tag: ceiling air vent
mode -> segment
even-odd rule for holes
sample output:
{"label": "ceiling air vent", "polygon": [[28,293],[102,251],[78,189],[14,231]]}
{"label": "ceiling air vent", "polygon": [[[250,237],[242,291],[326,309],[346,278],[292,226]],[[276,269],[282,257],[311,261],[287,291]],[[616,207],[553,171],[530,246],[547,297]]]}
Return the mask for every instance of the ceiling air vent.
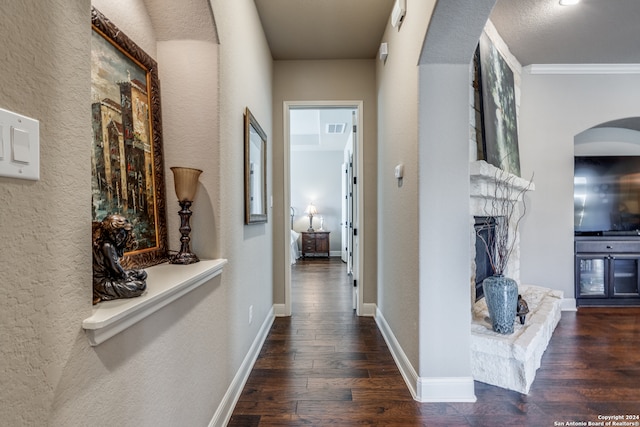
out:
{"label": "ceiling air vent", "polygon": [[346,123],[328,123],[326,126],[326,133],[329,134],[340,134],[344,133],[346,127]]}

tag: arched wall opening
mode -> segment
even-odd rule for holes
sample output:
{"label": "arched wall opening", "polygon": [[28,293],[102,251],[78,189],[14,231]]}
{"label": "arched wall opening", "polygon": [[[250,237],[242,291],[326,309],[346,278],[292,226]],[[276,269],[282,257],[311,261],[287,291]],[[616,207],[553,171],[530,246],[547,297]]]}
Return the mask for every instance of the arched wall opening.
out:
{"label": "arched wall opening", "polygon": [[585,130],[575,135],[574,140],[574,154],[583,156],[594,155],[640,155],[640,117],[631,117],[623,119],[605,122]]}
{"label": "arched wall opening", "polygon": [[476,401],[471,370],[469,274],[470,256],[469,251],[460,249],[469,247],[469,153],[468,146],[470,65],[477,43],[496,0],[438,2],[428,28],[419,63],[419,177],[419,298],[420,304],[419,359],[417,399],[423,401]]}

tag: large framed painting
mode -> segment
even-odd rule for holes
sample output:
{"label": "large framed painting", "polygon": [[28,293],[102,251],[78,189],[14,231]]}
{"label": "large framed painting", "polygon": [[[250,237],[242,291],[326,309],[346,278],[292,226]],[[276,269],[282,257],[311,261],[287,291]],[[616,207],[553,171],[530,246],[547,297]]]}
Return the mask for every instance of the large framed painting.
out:
{"label": "large framed painting", "polygon": [[109,214],[122,214],[133,224],[137,245],[136,249],[125,253],[121,262],[124,268],[141,268],[165,262],[168,258],[168,245],[166,224],[165,185],[163,169],[161,118],[159,82],[156,62],[96,9],[92,7],[91,61],[92,159],[92,218],[94,222],[100,221]]}
{"label": "large framed painting", "polygon": [[513,72],[505,60],[484,31],[479,42],[479,65],[477,69],[479,76],[482,135],[484,156],[487,162],[506,171],[520,177],[520,166],[514,77]]}

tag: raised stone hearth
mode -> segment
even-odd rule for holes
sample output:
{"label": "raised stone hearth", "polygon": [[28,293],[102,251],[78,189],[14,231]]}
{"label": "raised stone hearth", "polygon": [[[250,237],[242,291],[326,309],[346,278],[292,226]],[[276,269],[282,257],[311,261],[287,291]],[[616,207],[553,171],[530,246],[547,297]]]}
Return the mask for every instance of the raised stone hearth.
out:
{"label": "raised stone hearth", "polygon": [[479,301],[473,305],[471,332],[472,372],[474,380],[527,394],[534,380],[536,372],[540,365],[542,356],[561,317],[561,308],[562,292],[541,287],[528,285],[519,285],[519,292],[527,302],[530,311],[526,318],[525,324],[521,325],[517,316],[514,334],[502,335],[492,331],[485,299]]}
{"label": "raised stone hearth", "polygon": [[476,261],[476,242],[475,217],[491,216],[486,207],[497,200],[496,195],[506,195],[496,191],[496,180],[506,182],[513,191],[507,195],[510,200],[518,200],[518,210],[522,209],[522,199],[516,197],[521,190],[534,191],[534,186],[525,179],[504,173],[484,161],[475,161],[470,163],[470,193],[471,273],[471,295],[473,308],[471,330],[472,372],[474,380],[527,394],[534,380],[535,375],[553,332],[561,317],[561,306],[563,292],[537,286],[520,285],[520,235],[517,231],[510,237],[514,239],[514,249],[509,259],[505,275],[515,280],[519,285],[519,292],[527,302],[530,312],[527,316],[525,325],[521,325],[517,317],[514,334],[504,335],[493,332],[484,298],[476,302]]}

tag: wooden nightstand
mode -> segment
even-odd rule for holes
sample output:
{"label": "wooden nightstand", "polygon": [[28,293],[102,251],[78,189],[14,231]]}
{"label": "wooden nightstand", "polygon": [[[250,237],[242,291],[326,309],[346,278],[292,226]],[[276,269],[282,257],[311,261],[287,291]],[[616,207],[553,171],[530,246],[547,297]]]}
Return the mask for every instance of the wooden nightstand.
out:
{"label": "wooden nightstand", "polygon": [[308,232],[306,231],[301,233],[302,235],[302,256],[305,257],[309,255],[325,254],[328,258],[330,255],[330,245],[329,236],[330,232],[326,231],[318,231]]}

